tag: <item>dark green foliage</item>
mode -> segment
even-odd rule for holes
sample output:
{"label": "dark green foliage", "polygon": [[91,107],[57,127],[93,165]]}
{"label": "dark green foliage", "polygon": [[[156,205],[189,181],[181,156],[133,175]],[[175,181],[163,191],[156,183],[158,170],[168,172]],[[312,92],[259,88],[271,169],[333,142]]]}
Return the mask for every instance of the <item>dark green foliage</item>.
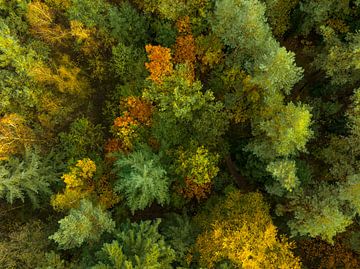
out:
{"label": "dark green foliage", "polygon": [[114,71],[121,81],[126,82],[133,81],[134,79],[138,79],[142,78],[145,79],[147,73],[145,67],[144,63],[146,58],[144,49],[139,49],[133,46],[127,46],[120,42],[117,46],[113,47],[112,52],[113,56],[112,58]]}
{"label": "dark green foliage", "polygon": [[190,248],[194,245],[196,237],[199,233],[198,229],[188,216],[184,213],[183,215],[173,214],[169,214],[163,222],[160,227],[163,235],[164,234],[165,239],[176,252],[176,262],[182,266],[187,267],[189,263],[186,261],[187,255],[189,255],[191,250]]}
{"label": "dark green foliage", "polygon": [[112,7],[109,11],[109,26],[111,30],[111,34],[117,41],[122,43],[128,46],[144,46],[148,38],[148,32],[149,24],[146,16],[139,14],[137,10],[131,6],[128,2],[124,2],[120,4],[119,8]]}
{"label": "dark green foliage", "polygon": [[187,66],[180,66],[173,75],[166,79],[163,84],[159,85],[152,84],[148,91],[144,92],[144,97],[158,104],[159,112],[155,115],[156,119],[153,130],[154,134],[164,148],[180,145],[187,147],[189,140],[199,141],[199,142],[212,147],[218,145],[221,141],[221,136],[225,133],[228,126],[228,119],[226,114],[223,110],[223,104],[219,101],[215,101],[215,98],[211,90],[203,91],[201,81],[190,82],[186,76]]}
{"label": "dark green foliage", "polygon": [[94,269],[109,268],[139,269],[144,268],[174,268],[170,265],[175,259],[175,253],[173,249],[165,243],[164,238],[157,230],[161,220],[157,220],[153,222],[149,221],[143,221],[138,224],[136,223],[127,223],[122,225],[120,230],[116,235],[115,240],[111,243],[104,244],[104,245],[100,254],[99,252],[100,260],[99,264],[93,267]]}
{"label": "dark green foliage", "polygon": [[127,204],[133,213],[137,210],[141,210],[151,205],[152,202],[156,202],[164,206],[169,200],[169,181],[166,170],[162,167],[158,156],[146,147],[140,147],[128,155],[120,154],[116,156],[117,158],[114,165],[114,171],[116,174],[118,179],[115,183],[114,190],[125,195]]}
{"label": "dark green foliage", "polygon": [[59,134],[59,143],[60,150],[66,157],[70,162],[74,162],[85,157],[95,156],[102,148],[104,140],[103,139],[103,133],[101,125],[94,125],[89,119],[85,118],[79,118],[70,124],[70,128],[68,132],[63,132]]}
{"label": "dark green foliage", "polygon": [[6,161],[2,161],[0,168],[0,198],[6,199],[7,203],[13,203],[19,199],[23,202],[27,199],[30,199],[34,207],[39,206],[39,201],[45,197],[49,197],[52,192],[50,188],[50,184],[56,182],[56,174],[51,165],[45,158],[40,157],[38,152],[27,150],[23,160],[17,157],[12,157]]}
{"label": "dark green foliage", "polygon": [[106,15],[110,5],[103,0],[71,0],[71,5],[67,12],[70,20],[77,20],[83,23],[88,27],[92,27],[96,26],[101,27],[105,27],[106,23]]}
{"label": "dark green foliage", "polygon": [[172,22],[156,19],[151,25],[151,27],[155,34],[155,41],[159,44],[165,47],[170,47],[175,44],[177,31]]}

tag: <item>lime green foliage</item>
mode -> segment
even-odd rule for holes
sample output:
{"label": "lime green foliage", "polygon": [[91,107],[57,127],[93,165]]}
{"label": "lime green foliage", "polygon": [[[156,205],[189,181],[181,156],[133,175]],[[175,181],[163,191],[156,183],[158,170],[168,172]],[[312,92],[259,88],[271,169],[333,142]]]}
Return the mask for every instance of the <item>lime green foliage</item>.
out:
{"label": "lime green foliage", "polygon": [[193,181],[198,184],[204,184],[210,182],[216,176],[219,171],[217,164],[219,160],[219,155],[210,152],[203,146],[195,148],[197,149],[193,150],[186,151],[180,150],[179,153],[178,166],[176,169],[177,173],[185,178],[189,178]]}
{"label": "lime green foliage", "polygon": [[94,125],[89,119],[85,118],[79,118],[70,124],[70,128],[68,132],[63,132],[59,134],[60,149],[65,155],[67,159],[71,162],[73,162],[77,160],[91,155],[96,153],[100,151],[103,145],[103,134],[101,125]]}
{"label": "lime green foliage", "polygon": [[305,146],[308,140],[312,136],[312,132],[309,128],[311,123],[311,115],[307,107],[303,105],[298,107],[291,102],[275,113],[272,117],[261,119],[258,124],[257,128],[252,132],[257,136],[254,140],[248,147],[256,156],[266,159],[271,159],[277,156],[282,157],[286,157],[295,154],[299,151],[305,151]]}
{"label": "lime green foliage", "polygon": [[115,184],[114,190],[121,193],[125,194],[127,204],[133,213],[137,210],[141,210],[151,205],[151,203],[155,201],[162,205],[166,204],[169,200],[169,180],[166,172],[162,167],[158,156],[152,152],[148,147],[142,147],[127,155],[120,154],[116,156],[117,158],[114,164],[114,170],[118,178]]}
{"label": "lime green foliage", "polygon": [[321,184],[318,186],[310,189],[306,191],[300,190],[293,194],[288,196],[291,199],[285,207],[278,207],[278,213],[281,213],[286,208],[290,208],[294,213],[294,217],[288,221],[288,225],[290,228],[293,236],[300,235],[307,235],[313,237],[319,236],[324,240],[330,243],[333,243],[333,237],[339,233],[343,232],[352,223],[352,219],[354,216],[354,211],[343,211],[344,202],[339,199],[339,188],[331,185]]}
{"label": "lime green foliage", "polygon": [[348,33],[346,37],[346,42],[341,41],[341,39],[330,26],[322,26],[320,28],[325,44],[325,48],[318,56],[316,63],[319,69],[324,70],[331,79],[332,84],[337,85],[344,85],[348,84],[353,85],[360,81],[360,33]]}
{"label": "lime green foliage", "polygon": [[279,181],[281,185],[289,191],[291,191],[299,185],[299,180],[296,175],[296,165],[295,161],[291,160],[284,159],[282,160],[278,160],[270,163],[267,167],[267,171],[271,173],[275,179]]}
{"label": "lime green foliage", "polygon": [[60,226],[58,231],[48,238],[51,239],[58,243],[59,247],[63,249],[69,249],[79,247],[86,242],[89,243],[98,241],[104,232],[112,232],[115,227],[115,223],[108,212],[103,211],[100,206],[95,206],[88,200],[82,200],[78,209],[70,209],[69,215],[59,221]]}
{"label": "lime green foliage", "polygon": [[36,63],[37,59],[39,58],[34,50],[22,45],[16,36],[12,35],[10,28],[0,19],[0,83],[1,91],[0,95],[1,99],[0,110],[3,113],[22,110],[26,107],[33,107],[37,101],[36,95],[39,91],[39,89],[35,87],[28,76],[32,68]]}
{"label": "lime green foliage", "polygon": [[6,199],[7,202],[12,204],[17,200],[24,202],[26,198],[29,198],[35,207],[39,206],[39,200],[42,198],[51,196],[50,184],[56,180],[56,175],[51,165],[45,158],[41,158],[38,152],[27,150],[23,160],[17,157],[10,157],[9,160],[2,162],[0,168],[0,198]]}
{"label": "lime green foliage", "polygon": [[111,243],[104,244],[101,253],[99,254],[102,258],[98,265],[92,267],[93,269],[112,268],[136,269],[149,268],[174,268],[170,265],[175,258],[175,253],[173,249],[165,243],[164,238],[158,231],[160,220],[152,221],[143,221],[139,223],[126,223],[121,226],[121,231],[116,235],[116,239]]}
{"label": "lime green foliage", "polygon": [[13,269],[19,268],[30,269],[36,268],[43,260],[50,245],[50,243],[47,239],[48,229],[40,220],[29,220],[25,225],[19,225],[18,223],[14,223],[11,231],[7,234],[2,234],[0,237],[0,264],[2,268]]}

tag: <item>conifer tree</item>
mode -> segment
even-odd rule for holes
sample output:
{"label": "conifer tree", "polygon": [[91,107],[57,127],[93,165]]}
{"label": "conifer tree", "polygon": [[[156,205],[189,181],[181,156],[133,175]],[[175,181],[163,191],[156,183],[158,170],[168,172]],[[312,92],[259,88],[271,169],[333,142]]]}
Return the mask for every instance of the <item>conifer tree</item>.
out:
{"label": "conifer tree", "polygon": [[79,208],[70,210],[69,215],[59,221],[60,226],[58,231],[48,238],[53,240],[63,249],[69,249],[79,247],[85,242],[89,243],[98,241],[103,233],[113,231],[115,227],[115,222],[111,218],[110,213],[103,211],[100,206],[95,206],[88,200],[85,199],[81,201]]}
{"label": "conifer tree", "polygon": [[116,155],[117,159],[114,164],[114,171],[117,175],[118,179],[115,183],[114,189],[118,192],[123,193],[126,197],[127,204],[133,213],[137,210],[141,210],[149,206],[155,201],[162,205],[168,203],[169,199],[169,186],[170,182],[167,176],[166,170],[162,167],[158,156],[151,151],[148,147],[140,147],[127,155],[120,154]]}
{"label": "conifer tree", "polygon": [[129,269],[152,268],[173,268],[171,265],[175,258],[175,253],[173,249],[165,243],[164,237],[158,232],[158,227],[160,223],[159,219],[153,222],[149,221],[143,221],[139,223],[126,223],[122,225],[113,242],[104,244],[102,251],[103,260],[99,262],[99,264],[93,267],[93,269],[112,268],[125,268]]}

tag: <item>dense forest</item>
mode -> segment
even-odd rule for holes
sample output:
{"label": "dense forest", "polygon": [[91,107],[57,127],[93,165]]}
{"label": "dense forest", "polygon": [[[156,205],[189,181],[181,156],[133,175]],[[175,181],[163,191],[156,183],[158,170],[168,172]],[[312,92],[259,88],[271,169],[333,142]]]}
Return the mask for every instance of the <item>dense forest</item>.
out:
{"label": "dense forest", "polygon": [[360,268],[360,0],[0,0],[0,268],[74,269],[78,268],[111,269],[219,268],[272,269]]}

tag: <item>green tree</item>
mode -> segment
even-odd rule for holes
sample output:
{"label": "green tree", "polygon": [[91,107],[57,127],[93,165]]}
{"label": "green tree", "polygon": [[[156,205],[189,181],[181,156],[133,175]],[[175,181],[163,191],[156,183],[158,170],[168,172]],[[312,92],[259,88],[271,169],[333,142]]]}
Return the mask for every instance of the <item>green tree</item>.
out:
{"label": "green tree", "polygon": [[286,204],[278,207],[277,211],[280,215],[286,212],[293,212],[294,216],[288,221],[288,225],[290,228],[293,236],[300,235],[307,235],[313,237],[319,236],[324,240],[333,243],[333,237],[339,233],[344,232],[349,225],[353,223],[352,219],[354,216],[355,211],[343,211],[344,202],[339,197],[339,187],[324,183],[317,186],[313,186],[310,188],[297,190],[292,194],[288,194],[289,199]]}
{"label": "green tree", "polygon": [[113,189],[118,192],[123,193],[126,197],[126,202],[133,214],[137,210],[141,210],[152,204],[155,200],[162,205],[166,204],[169,200],[169,186],[170,182],[164,169],[161,165],[159,157],[148,148],[146,147],[140,147],[127,155],[120,154],[116,156],[117,158],[114,164],[114,171],[118,178]]}
{"label": "green tree", "polygon": [[12,203],[19,199],[24,203],[25,198],[29,198],[35,207],[39,206],[39,202],[42,197],[49,197],[52,192],[50,188],[51,183],[55,182],[57,176],[49,161],[44,158],[40,157],[38,152],[33,150],[27,150],[23,159],[16,157],[10,157],[7,161],[3,161],[0,167],[0,197],[6,199],[7,202]]}
{"label": "green tree", "polygon": [[121,226],[120,230],[116,235],[115,240],[111,243],[105,243],[101,251],[101,257],[99,264],[93,267],[93,269],[118,268],[134,269],[149,268],[173,268],[171,265],[175,258],[175,253],[173,249],[165,243],[164,237],[158,232],[158,227],[160,223],[159,219],[155,221],[142,221],[139,223],[126,223]]}
{"label": "green tree", "polygon": [[59,247],[63,249],[69,249],[79,247],[86,242],[89,243],[98,241],[103,233],[113,231],[115,227],[115,222],[111,218],[110,213],[103,211],[100,206],[95,206],[88,200],[83,199],[81,202],[79,208],[70,210],[69,215],[59,221],[60,226],[58,231],[48,238],[51,239],[58,243]]}
{"label": "green tree", "polygon": [[96,125],[92,123],[89,119],[85,118],[79,118],[74,121],[71,124],[68,132],[63,132],[59,133],[59,150],[64,153],[66,157],[70,162],[74,162],[79,159],[89,156],[94,155],[101,151],[102,146],[103,142],[103,131],[101,125]]}

